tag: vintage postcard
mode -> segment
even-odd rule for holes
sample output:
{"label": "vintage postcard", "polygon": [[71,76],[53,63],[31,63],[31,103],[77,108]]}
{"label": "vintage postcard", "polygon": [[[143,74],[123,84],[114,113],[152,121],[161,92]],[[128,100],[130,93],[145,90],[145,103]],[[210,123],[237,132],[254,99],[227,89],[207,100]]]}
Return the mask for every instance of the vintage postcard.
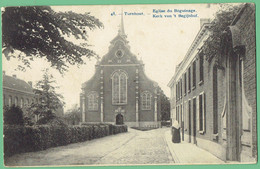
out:
{"label": "vintage postcard", "polygon": [[2,89],[4,129],[4,165],[9,167],[26,166],[84,166],[149,165],[238,164],[257,164],[256,55],[255,3],[223,3],[217,4],[112,5],[43,6],[19,6],[2,8]]}

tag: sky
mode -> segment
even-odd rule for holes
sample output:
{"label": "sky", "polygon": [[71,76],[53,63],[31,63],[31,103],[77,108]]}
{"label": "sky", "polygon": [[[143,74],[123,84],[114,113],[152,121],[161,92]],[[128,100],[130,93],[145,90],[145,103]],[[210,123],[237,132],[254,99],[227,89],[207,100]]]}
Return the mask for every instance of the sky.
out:
{"label": "sky", "polygon": [[[146,75],[151,79],[157,82],[167,96],[170,97],[170,90],[167,85],[174,74],[175,66],[180,63],[198,32],[200,28],[200,18],[212,18],[214,13],[218,10],[218,5],[197,4],[176,4],[172,5],[101,5],[97,6],[93,5],[87,6],[51,6],[55,11],[60,12],[72,11],[78,13],[83,13],[88,12],[100,20],[104,24],[104,28],[88,31],[88,43],[91,44],[90,48],[94,50],[101,58],[108,52],[108,48],[112,39],[117,35],[121,19],[121,11],[128,13],[123,15],[124,19],[124,27],[130,47],[131,52],[136,55],[138,59],[142,59],[145,66]],[[50,68],[51,72],[54,76],[57,82],[57,86],[61,87],[56,91],[64,96],[65,106],[65,111],[74,105],[79,103],[79,97],[81,90],[81,84],[90,79],[94,74],[96,61],[94,58],[90,60],[86,59],[86,64],[79,67],[75,66],[70,66],[64,76],[61,76],[57,70]],[[50,63],[42,59],[37,59],[31,64],[31,68],[23,72],[16,70],[17,66],[21,64],[17,59],[13,58],[8,61],[4,56],[2,57],[3,69],[7,75],[17,75],[17,77],[26,81],[32,81],[34,85],[41,78],[43,69],[50,67]],[[182,15],[189,14],[196,15],[197,17],[184,18],[177,15],[182,14]],[[178,10],[195,10],[195,12],[185,12],[179,13]],[[143,15],[127,15],[130,13],[143,13]],[[170,18],[164,17],[165,14],[173,16]],[[163,17],[155,17],[161,14]],[[166,12],[171,9],[172,12]],[[165,12],[159,12],[165,10]],[[114,13],[116,15],[110,15]]]}

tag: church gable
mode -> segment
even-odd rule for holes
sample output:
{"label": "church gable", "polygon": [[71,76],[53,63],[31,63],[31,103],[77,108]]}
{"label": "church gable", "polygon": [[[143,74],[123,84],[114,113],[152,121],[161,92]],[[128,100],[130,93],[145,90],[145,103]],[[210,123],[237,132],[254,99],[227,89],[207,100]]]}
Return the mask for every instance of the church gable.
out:
{"label": "church gable", "polygon": [[128,43],[124,38],[119,35],[111,42],[111,44],[109,50],[109,51],[102,59],[100,63],[102,65],[107,65],[112,64],[110,65],[119,64],[140,64],[135,55],[131,53],[130,48],[128,45]]}
{"label": "church gable", "polygon": [[158,101],[157,94],[158,84],[148,78],[145,74],[144,65],[142,61],[137,59],[137,58],[130,50],[129,42],[127,41],[127,37],[124,31],[123,20],[121,20],[121,25],[117,35],[115,37],[110,43],[108,54],[102,57],[101,61],[97,62],[95,74],[91,79],[82,85],[81,102],[81,110],[83,113],[83,121],[92,122],[112,122],[115,120],[116,114],[122,110],[125,121],[129,125],[151,125],[158,125],[157,119],[161,116],[156,113],[160,110],[157,106]]}
{"label": "church gable", "polygon": [[123,17],[121,17],[121,23],[118,32],[117,36],[110,42],[109,52],[104,56],[103,57],[100,63],[100,65],[105,65],[126,64],[140,64],[140,63],[135,55],[131,53],[129,43],[128,45],[127,37],[124,30]]}

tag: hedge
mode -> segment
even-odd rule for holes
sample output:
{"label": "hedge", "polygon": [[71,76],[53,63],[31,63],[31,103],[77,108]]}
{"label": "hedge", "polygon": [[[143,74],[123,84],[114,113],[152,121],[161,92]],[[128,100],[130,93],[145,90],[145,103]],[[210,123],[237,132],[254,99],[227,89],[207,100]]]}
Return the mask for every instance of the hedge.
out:
{"label": "hedge", "polygon": [[117,133],[127,132],[128,130],[127,126],[125,125],[115,125],[107,123],[82,123],[83,126],[90,126],[92,127],[97,125],[103,127],[101,126],[106,126],[106,129],[105,129],[108,135],[119,134]]}
{"label": "hedge", "polygon": [[7,125],[4,126],[4,155],[7,157],[19,153],[38,151],[47,149],[53,147],[67,145],[67,144],[81,142],[114,134],[122,133],[123,132],[127,132],[127,125],[99,124],[92,125],[70,126],[63,127],[65,126],[49,126],[45,125],[35,126],[29,126]]}

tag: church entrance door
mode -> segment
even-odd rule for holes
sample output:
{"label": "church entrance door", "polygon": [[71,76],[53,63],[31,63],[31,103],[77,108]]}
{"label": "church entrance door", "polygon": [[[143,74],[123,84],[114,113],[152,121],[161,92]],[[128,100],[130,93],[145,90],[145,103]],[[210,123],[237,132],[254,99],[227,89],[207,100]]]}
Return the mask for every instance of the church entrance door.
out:
{"label": "church entrance door", "polygon": [[124,124],[124,122],[123,115],[120,113],[116,115],[116,125],[120,125]]}

